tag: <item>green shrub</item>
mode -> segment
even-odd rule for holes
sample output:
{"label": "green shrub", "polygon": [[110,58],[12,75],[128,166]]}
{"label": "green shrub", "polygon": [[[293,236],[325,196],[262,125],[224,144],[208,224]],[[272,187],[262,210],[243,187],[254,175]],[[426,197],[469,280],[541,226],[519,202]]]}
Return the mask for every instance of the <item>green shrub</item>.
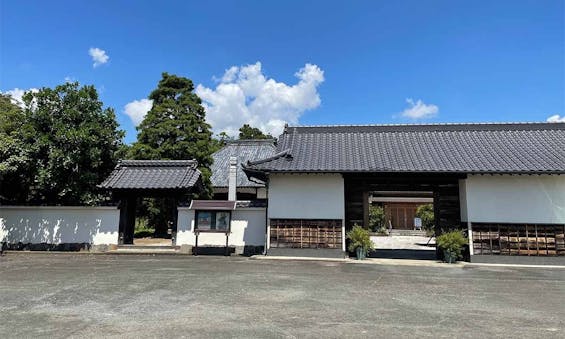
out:
{"label": "green shrub", "polygon": [[356,224],[349,232],[347,232],[346,236],[350,241],[348,248],[350,252],[355,252],[357,248],[362,248],[368,252],[374,249],[374,245],[370,239],[370,235],[369,231],[361,227]]}
{"label": "green shrub", "polygon": [[432,235],[434,232],[434,226],[435,222],[434,215],[434,211],[433,204],[427,204],[423,205],[420,205],[417,209],[415,215],[422,220],[422,226],[424,230],[426,230],[429,235]]}
{"label": "green shrub", "polygon": [[138,238],[153,237],[155,231],[153,227],[148,226],[148,220],[145,218],[137,218],[136,221],[134,231],[134,238]]}
{"label": "green shrub", "polygon": [[386,227],[384,227],[385,215],[384,209],[382,206],[374,205],[376,206],[371,205],[370,207],[369,205],[369,229],[374,232],[381,233],[383,232],[383,229],[386,233]]}
{"label": "green shrub", "polygon": [[455,230],[444,233],[437,237],[436,241],[439,248],[443,250],[446,255],[445,261],[451,262],[450,258],[456,260],[461,258],[461,252],[464,245],[467,244],[467,239],[461,231]]}

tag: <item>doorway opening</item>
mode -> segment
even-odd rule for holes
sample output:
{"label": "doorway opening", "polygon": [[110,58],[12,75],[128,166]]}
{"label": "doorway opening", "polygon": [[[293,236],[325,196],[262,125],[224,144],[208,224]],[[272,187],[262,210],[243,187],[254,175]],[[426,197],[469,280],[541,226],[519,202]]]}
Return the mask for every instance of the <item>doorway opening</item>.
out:
{"label": "doorway opening", "polygon": [[[362,226],[371,231],[377,249],[368,256],[381,258],[418,259],[441,259],[442,254],[435,246],[435,235],[444,231],[454,229],[462,229],[459,196],[459,181],[464,176],[453,174],[406,173],[344,173],[346,232],[351,230],[354,225]],[[381,222],[374,222],[375,214],[380,215]],[[399,242],[405,239],[407,243]],[[410,240],[411,236],[418,237]]]}
{"label": "doorway opening", "polygon": [[130,194],[121,197],[120,210],[119,245],[126,245],[151,246],[173,246],[176,242],[177,221],[178,215],[177,207],[180,201],[187,201],[180,196],[169,195],[167,196],[146,193]]}
{"label": "doorway opening", "polygon": [[374,256],[382,257],[435,259],[435,254],[434,210],[433,205],[433,192],[429,191],[416,192],[412,191],[374,191],[368,193],[369,226],[372,241],[375,245],[376,249]]}
{"label": "doorway opening", "polygon": [[136,198],[135,224],[133,238],[133,245],[146,246],[174,246],[173,237],[176,233],[177,223],[177,199],[173,198],[163,197],[144,198]]}

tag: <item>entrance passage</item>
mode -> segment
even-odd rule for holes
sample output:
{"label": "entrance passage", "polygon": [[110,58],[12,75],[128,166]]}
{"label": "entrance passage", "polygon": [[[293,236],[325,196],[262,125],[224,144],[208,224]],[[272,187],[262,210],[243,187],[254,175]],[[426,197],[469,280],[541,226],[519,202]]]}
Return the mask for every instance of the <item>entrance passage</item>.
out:
{"label": "entrance passage", "polygon": [[342,249],[342,220],[289,219],[270,219],[270,248],[316,248]]}
{"label": "entrance passage", "polygon": [[474,255],[544,256],[565,256],[565,225],[531,224],[503,224],[481,223],[472,223],[473,249]]}
{"label": "entrance passage", "polygon": [[[464,176],[457,174],[389,173],[344,173],[345,209],[345,227],[346,231],[350,230],[355,224],[373,231],[372,240],[376,246],[376,250],[370,253],[370,257],[385,258],[424,259],[441,258],[442,253],[436,248],[433,236],[447,230],[462,229],[459,196],[459,182]],[[424,212],[416,213],[418,207],[427,207]]]}
{"label": "entrance passage", "polygon": [[198,164],[195,160],[122,160],[109,176],[99,187],[112,191],[115,198],[120,200],[119,245],[133,245],[136,220],[136,203],[139,197],[167,198],[171,201],[168,205],[173,209],[168,220],[172,220],[171,231],[172,244],[174,245],[176,240],[177,214],[176,209],[178,201],[188,200],[192,192],[197,192],[203,188],[200,172],[197,168]]}

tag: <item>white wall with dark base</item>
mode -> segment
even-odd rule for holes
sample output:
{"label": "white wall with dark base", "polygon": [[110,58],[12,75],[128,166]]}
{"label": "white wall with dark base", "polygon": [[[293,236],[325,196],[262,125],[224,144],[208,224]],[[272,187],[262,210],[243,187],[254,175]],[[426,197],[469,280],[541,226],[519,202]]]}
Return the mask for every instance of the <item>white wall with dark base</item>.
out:
{"label": "white wall with dark base", "polygon": [[0,206],[0,241],[4,241],[9,244],[49,244],[53,245],[68,244],[113,245],[118,244],[119,212],[118,207],[50,206]]}
{"label": "white wall with dark base", "polygon": [[460,181],[461,221],[476,222],[523,223],[540,223],[555,224],[565,223],[565,175],[471,175],[466,179]]}
{"label": "white wall with dark base", "polygon": [[[341,233],[342,235],[342,251],[345,251],[345,207],[344,180],[342,174],[331,173],[287,174],[281,174],[273,173],[269,175],[268,193],[268,216],[269,220],[276,219],[299,219],[342,220],[342,226]],[[268,247],[270,250],[270,235],[268,237]],[[270,233],[271,225],[269,221],[268,234]]]}
{"label": "white wall with dark base", "polygon": [[268,196],[269,202],[268,214],[270,219],[344,219],[345,213],[344,190],[344,181],[341,174],[271,174],[269,178]]}
{"label": "white wall with dark base", "polygon": [[[231,216],[231,227],[228,241],[228,245],[234,247],[241,248],[248,246],[260,247],[265,245],[266,223],[266,208],[242,208],[232,211]],[[176,244],[178,246],[186,245],[191,246],[196,246],[195,223],[195,210],[183,207],[178,207],[178,220]],[[207,232],[201,232],[198,238],[198,247],[218,247],[226,245],[226,238],[225,233]]]}
{"label": "white wall with dark base", "polygon": [[[546,264],[563,264],[565,260],[559,242],[563,243],[563,232],[565,221],[565,175],[471,175],[459,182],[460,190],[461,220],[467,223],[471,258],[471,262],[493,263]],[[544,242],[537,244],[538,231],[545,232],[549,227],[550,231],[544,240],[550,242],[544,253]],[[535,251],[530,250],[531,246]]]}

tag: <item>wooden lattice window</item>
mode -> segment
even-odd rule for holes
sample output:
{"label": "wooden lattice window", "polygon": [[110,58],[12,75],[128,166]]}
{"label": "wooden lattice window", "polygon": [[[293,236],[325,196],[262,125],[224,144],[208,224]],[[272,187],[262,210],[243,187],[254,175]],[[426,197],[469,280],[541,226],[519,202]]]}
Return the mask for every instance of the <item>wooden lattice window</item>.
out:
{"label": "wooden lattice window", "polygon": [[472,223],[473,247],[473,251],[474,255],[509,255],[532,256],[565,256],[565,224],[519,224],[497,223]]}
{"label": "wooden lattice window", "polygon": [[342,220],[327,220],[305,219],[270,219],[270,247],[275,248],[332,248],[341,249],[342,245]]}

